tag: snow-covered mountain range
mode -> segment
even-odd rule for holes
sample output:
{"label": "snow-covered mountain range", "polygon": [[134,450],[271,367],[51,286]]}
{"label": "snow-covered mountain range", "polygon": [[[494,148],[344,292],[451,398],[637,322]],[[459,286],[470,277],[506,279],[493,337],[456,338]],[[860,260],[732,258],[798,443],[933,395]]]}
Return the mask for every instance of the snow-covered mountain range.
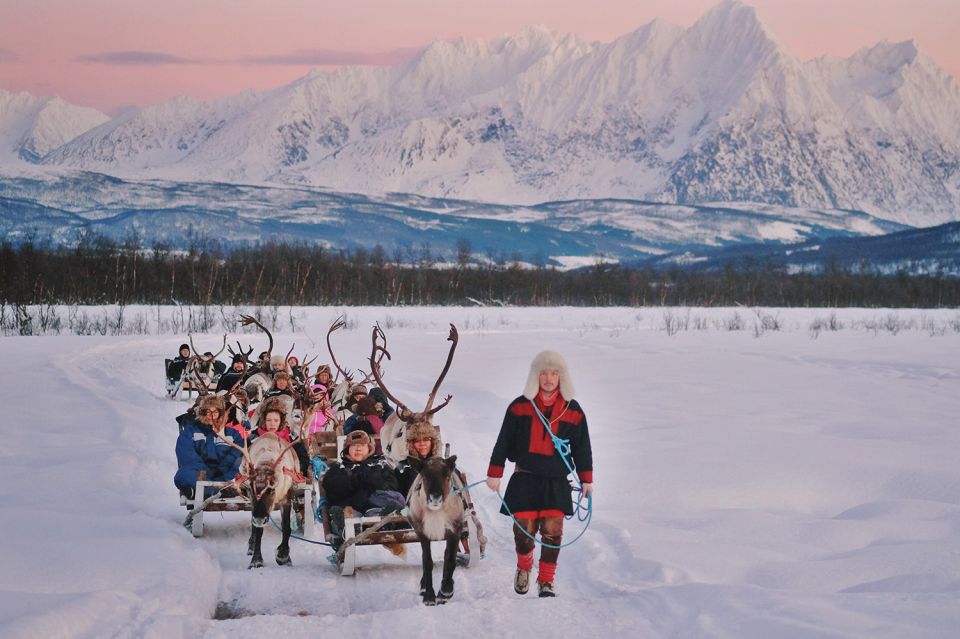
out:
{"label": "snow-covered mountain range", "polygon": [[60,106],[61,126],[35,126],[30,136],[14,135],[8,118],[0,119],[0,137],[23,158],[54,166],[94,171],[127,178],[301,185],[376,195],[396,192],[516,205],[561,200],[621,198],[665,203],[748,202],[821,209],[853,209],[910,226],[928,226],[960,219],[960,84],[910,42],[878,44],[847,59],[822,58],[802,63],[786,51],[746,4],[725,0],[687,29],[657,20],[610,43],[587,42],[534,27],[510,37],[489,41],[434,42],[408,63],[394,67],[346,67],[330,73],[314,72],[289,85],[264,93],[250,92],[209,102],[182,97],[112,118]]}
{"label": "snow-covered mountain range", "polygon": [[259,186],[192,182],[130,181],[100,174],[69,171],[61,175],[18,176],[0,180],[0,236],[14,242],[50,240],[59,245],[74,245],[83,234],[101,235],[123,242],[135,236],[146,248],[159,241],[177,249],[214,241],[228,249],[266,241],[318,243],[334,250],[381,246],[392,256],[398,253],[407,261],[427,247],[435,259],[452,261],[460,243],[467,240],[478,259],[514,261],[572,267],[604,261],[630,261],[684,254],[745,243],[798,243],[832,237],[876,236],[903,230],[905,226],[855,211],[804,209],[771,205],[680,205],[617,199],[553,202],[530,206],[503,205],[398,194],[376,197],[291,186]]}

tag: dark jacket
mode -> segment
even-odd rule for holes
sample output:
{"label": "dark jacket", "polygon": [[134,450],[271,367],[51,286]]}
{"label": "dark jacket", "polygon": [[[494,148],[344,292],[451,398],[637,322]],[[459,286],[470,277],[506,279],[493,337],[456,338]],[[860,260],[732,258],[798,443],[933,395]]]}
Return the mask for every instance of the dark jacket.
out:
{"label": "dark jacket", "polygon": [[[399,492],[405,496],[407,496],[419,473],[410,463],[408,458],[401,461],[397,464],[394,470],[399,486]],[[433,456],[432,452],[428,457]],[[428,459],[423,457],[423,460]]]}
{"label": "dark jacket", "polygon": [[[195,420],[191,420],[184,425],[176,443],[176,453],[178,464],[178,470],[174,479],[176,486],[181,489],[189,489],[195,486],[200,471],[206,471],[206,479],[212,481],[229,481],[235,477],[239,469],[242,458],[241,452],[230,446],[214,433],[212,428]],[[226,426],[223,435],[239,446],[243,445],[242,436],[235,430]]]}
{"label": "dark jacket", "polygon": [[189,359],[179,355],[169,361],[167,368],[167,377],[172,381],[178,380],[182,377]]}
{"label": "dark jacket", "polygon": [[368,396],[372,398],[376,403],[381,405],[383,409],[380,415],[384,422],[394,413],[394,409],[390,405],[388,400],[381,388],[375,386],[370,389]]}
{"label": "dark jacket", "polygon": [[244,373],[235,371],[231,369],[221,375],[217,383],[216,392],[227,390],[231,390],[235,384],[243,378]]}
{"label": "dark jacket", "polygon": [[[559,510],[567,514],[573,513],[569,486],[566,480],[569,471],[537,414],[531,401],[522,396],[514,400],[507,409],[491,458],[487,474],[491,477],[502,477],[506,460],[515,461],[516,467],[504,495],[507,505],[513,513],[542,510]],[[592,452],[586,418],[577,400],[566,401],[560,396],[550,408],[539,406],[541,412],[551,425],[551,431],[558,437],[569,441],[571,453],[567,460],[574,468],[582,484],[592,482]]]}
{"label": "dark jacket", "polygon": [[363,461],[355,462],[347,457],[347,450],[344,450],[339,463],[333,465],[324,475],[322,480],[326,496],[331,505],[343,507],[350,506],[362,513],[373,506],[368,499],[376,490],[387,490],[398,491],[398,483],[393,471],[382,456],[372,455]]}

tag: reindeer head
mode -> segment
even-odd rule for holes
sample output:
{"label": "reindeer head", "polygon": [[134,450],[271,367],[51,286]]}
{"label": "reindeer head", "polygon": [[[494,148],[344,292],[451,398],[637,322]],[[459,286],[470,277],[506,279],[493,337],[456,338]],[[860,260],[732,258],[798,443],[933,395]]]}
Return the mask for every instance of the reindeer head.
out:
{"label": "reindeer head", "polygon": [[432,511],[437,511],[443,508],[445,499],[452,493],[451,486],[452,476],[456,469],[456,455],[446,458],[442,458],[438,456],[432,456],[423,461],[413,458],[409,460],[414,469],[419,472],[420,485],[426,508]]}

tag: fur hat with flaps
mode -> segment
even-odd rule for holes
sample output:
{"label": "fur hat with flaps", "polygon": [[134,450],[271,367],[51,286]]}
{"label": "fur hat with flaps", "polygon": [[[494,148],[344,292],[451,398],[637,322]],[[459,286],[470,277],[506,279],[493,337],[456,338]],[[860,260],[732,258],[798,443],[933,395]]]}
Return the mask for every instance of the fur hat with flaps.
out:
{"label": "fur hat with flaps", "polygon": [[363,444],[367,446],[368,451],[364,458],[366,459],[372,455],[374,451],[374,444],[369,434],[361,430],[352,430],[346,437],[343,445],[345,454],[349,451],[349,447],[354,444]]}
{"label": "fur hat with flaps", "polygon": [[196,412],[197,416],[202,415],[203,411],[210,410],[218,410],[222,416],[226,408],[225,403],[222,397],[215,395],[209,394],[200,397],[196,405]]}
{"label": "fur hat with flaps", "polygon": [[282,397],[270,397],[264,401],[258,410],[259,414],[257,422],[258,428],[262,428],[264,423],[265,418],[268,412],[278,412],[281,416],[281,422],[279,430],[282,430],[287,424],[287,403]]}
{"label": "fur hat with flaps", "polygon": [[276,371],[280,370],[287,371],[287,364],[283,356],[284,355],[272,355],[270,359],[270,366],[272,370]]}
{"label": "fur hat with flaps", "polygon": [[432,444],[431,455],[439,455],[441,443],[438,429],[433,425],[428,422],[415,422],[406,429],[405,437],[407,444],[408,456],[419,457],[419,454],[412,445],[418,439],[428,438],[432,439]]}
{"label": "fur hat with flaps", "polygon": [[357,384],[351,385],[350,392],[351,396],[359,395],[366,396],[368,393],[367,388],[362,384]]}
{"label": "fur hat with flaps", "polygon": [[572,382],[567,364],[563,356],[554,351],[542,351],[532,361],[523,396],[532,401],[539,391],[539,377],[542,370],[559,370],[560,382],[560,392],[564,399],[569,401],[574,399],[575,390]]}

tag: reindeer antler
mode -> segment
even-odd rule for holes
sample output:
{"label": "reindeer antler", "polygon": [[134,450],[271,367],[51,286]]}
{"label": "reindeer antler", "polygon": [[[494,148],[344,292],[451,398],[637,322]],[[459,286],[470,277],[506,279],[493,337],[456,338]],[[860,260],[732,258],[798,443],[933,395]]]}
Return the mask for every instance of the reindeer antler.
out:
{"label": "reindeer antler", "polygon": [[273,337],[270,331],[254,317],[249,315],[241,315],[240,320],[243,326],[248,326],[252,324],[257,326],[266,333],[269,339],[269,345],[267,350],[268,356],[272,355],[272,350],[274,343]]}
{"label": "reindeer antler", "polygon": [[344,315],[341,315],[332,323],[328,330],[326,338],[327,347],[333,363],[338,372],[344,376],[344,378],[350,381],[352,376],[351,376],[350,372],[342,368],[337,361],[332,348],[330,337],[333,332],[344,327],[346,323]]}
{"label": "reindeer antler", "polygon": [[198,394],[202,396],[209,393],[209,388],[203,380],[203,377],[199,369],[197,359],[192,359],[191,371],[192,370],[194,379],[192,381],[196,382],[199,386]]}
{"label": "reindeer antler", "polygon": [[443,403],[434,410],[431,411],[432,403],[441,384],[448,372],[458,343],[458,332],[455,326],[451,322],[450,327],[450,331],[447,339],[452,342],[445,365],[431,392],[426,406],[424,410],[427,414],[433,414],[445,406],[453,396],[448,395]]}
{"label": "reindeer antler", "polygon": [[[447,339],[452,342],[444,367],[435,383],[422,412],[414,413],[391,394],[384,384],[380,373],[379,362],[384,356],[390,359],[390,355],[386,348],[386,337],[378,324],[374,326],[372,337],[372,351],[370,357],[372,373],[378,384],[388,398],[396,404],[399,417],[404,421],[409,422],[427,418],[440,410],[448,404],[453,396],[448,394],[440,405],[433,407],[437,391],[449,370],[458,341],[458,332],[454,325],[450,323],[450,331]],[[383,340],[382,346],[378,340]],[[376,358],[380,353],[380,359]]]}
{"label": "reindeer antler", "polygon": [[[380,370],[379,363],[383,358],[392,359],[389,353],[386,349],[386,337],[378,323],[373,327],[372,338],[372,351],[369,359],[371,366],[371,372],[379,387],[390,400],[396,404],[399,417],[404,421],[408,421],[415,414],[391,393],[383,382]],[[383,346],[377,341],[382,340]]]}
{"label": "reindeer antler", "polygon": [[318,401],[310,390],[296,398],[301,404],[301,418],[299,426],[297,438],[292,440],[281,452],[274,463],[273,468],[276,468],[287,452],[293,448],[297,441],[302,441],[304,437],[304,433],[306,426],[311,420],[315,411],[315,406]]}
{"label": "reindeer antler", "polygon": [[217,353],[213,355],[213,359],[216,359],[223,351],[226,348],[227,344],[227,336],[225,333],[223,336],[223,344],[221,348]]}
{"label": "reindeer antler", "polygon": [[239,341],[237,341],[238,352],[233,351],[232,347],[227,347],[228,352],[232,357],[236,357],[237,355],[241,355],[243,359],[244,369],[245,372],[247,368],[249,363],[249,357],[253,351],[253,347],[251,344],[248,351],[244,351]]}
{"label": "reindeer antler", "polygon": [[244,439],[244,447],[242,448],[223,435],[223,427],[218,432],[215,428],[215,434],[226,443],[230,446],[240,451],[246,461],[249,468],[252,469],[254,465],[250,457],[246,439]]}

